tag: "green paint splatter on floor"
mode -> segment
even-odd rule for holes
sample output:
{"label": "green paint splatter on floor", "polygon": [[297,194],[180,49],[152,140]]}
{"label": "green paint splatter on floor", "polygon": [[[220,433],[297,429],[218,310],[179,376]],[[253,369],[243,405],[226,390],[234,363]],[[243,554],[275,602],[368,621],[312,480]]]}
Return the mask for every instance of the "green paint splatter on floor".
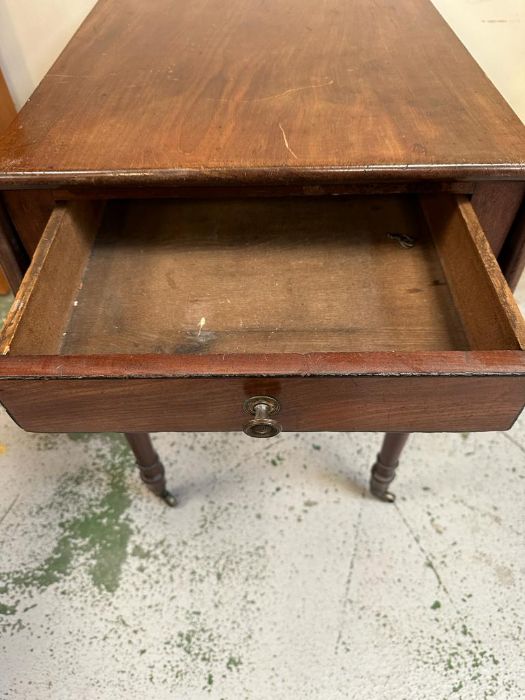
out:
{"label": "green paint splatter on floor", "polygon": [[60,443],[60,436],[55,434],[40,434],[32,436],[36,442],[36,450],[44,452],[57,449]]}
{"label": "green paint splatter on floor", "polygon": [[[244,665],[241,657],[233,646],[229,637],[225,636],[222,628],[211,627],[207,625],[207,620],[200,610],[187,610],[185,615],[186,619],[186,626],[182,629],[163,641],[164,652],[163,656],[169,660],[172,675],[179,680],[184,680],[186,685],[191,684],[206,690],[220,682],[220,678],[224,679],[226,671],[234,672]],[[218,672],[221,668],[225,670],[222,674]]]}
{"label": "green paint splatter on floor", "polygon": [[[36,509],[41,516],[42,511],[63,513],[64,517],[59,523],[59,534],[50,554],[42,561],[31,568],[0,572],[0,593],[19,599],[23,594],[31,595],[33,591],[42,590],[56,584],[73,573],[77,566],[85,566],[94,587],[102,592],[111,593],[117,590],[123,566],[127,558],[128,546],[132,531],[127,515],[131,500],[127,487],[127,475],[133,468],[133,458],[122,435],[107,435],[97,436],[97,445],[89,452],[94,455],[93,467],[83,469],[62,479],[49,503]],[[86,503],[82,501],[79,487],[87,483],[97,495]],[[16,613],[16,605],[11,605],[14,609],[10,614]],[[87,438],[73,438],[88,442]]]}
{"label": "green paint splatter on floor", "polygon": [[0,602],[0,615],[13,615],[17,612],[17,608],[16,605],[7,605]]}
{"label": "green paint splatter on floor", "polygon": [[150,559],[152,556],[152,552],[146,550],[142,547],[139,545],[135,545],[131,551],[131,555],[140,559]]}
{"label": "green paint splatter on floor", "polygon": [[242,665],[242,660],[238,657],[230,656],[226,664],[226,668],[230,671],[237,669]]}
{"label": "green paint splatter on floor", "polygon": [[442,607],[440,601],[436,600],[431,606],[431,607],[432,610],[436,610]]}
{"label": "green paint splatter on floor", "polygon": [[[426,638],[425,642],[417,651],[417,656],[420,662],[426,666],[432,666],[437,670],[446,674],[451,683],[447,697],[455,697],[460,691],[468,692],[469,696],[484,698],[491,697],[500,691],[505,680],[495,672],[495,666],[499,666],[499,661],[494,655],[483,648],[483,642],[479,639],[475,638],[466,623],[460,620],[445,630],[442,638],[431,634]],[[442,606],[437,599],[430,608],[435,609]]]}
{"label": "green paint splatter on floor", "polygon": [[93,438],[93,433],[68,433],[67,436],[68,439],[74,442],[78,442],[87,443]]}

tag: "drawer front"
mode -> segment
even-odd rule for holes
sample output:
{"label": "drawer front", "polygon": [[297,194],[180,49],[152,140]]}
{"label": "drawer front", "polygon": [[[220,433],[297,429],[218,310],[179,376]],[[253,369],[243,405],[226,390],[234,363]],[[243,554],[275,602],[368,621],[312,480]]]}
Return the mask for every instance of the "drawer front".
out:
{"label": "drawer front", "polygon": [[525,377],[433,376],[405,377],[356,376],[350,377],[272,378],[268,377],[87,379],[7,380],[0,382],[0,399],[16,422],[26,430],[40,432],[74,432],[105,431],[128,432],[177,431],[241,431],[249,418],[243,409],[244,401],[253,396],[270,396],[278,400],[281,410],[276,418],[284,431],[487,431],[509,429],[525,404]]}

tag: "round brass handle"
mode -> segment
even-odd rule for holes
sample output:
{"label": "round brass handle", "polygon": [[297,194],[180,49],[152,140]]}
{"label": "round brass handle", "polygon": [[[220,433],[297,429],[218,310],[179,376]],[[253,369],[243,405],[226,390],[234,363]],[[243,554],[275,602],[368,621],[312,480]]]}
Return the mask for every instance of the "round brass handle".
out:
{"label": "round brass handle", "polygon": [[254,417],[243,426],[243,430],[246,435],[256,438],[268,438],[276,436],[282,431],[282,425],[271,417],[279,414],[280,408],[279,402],[274,397],[260,396],[256,396],[245,400],[244,407],[245,412]]}

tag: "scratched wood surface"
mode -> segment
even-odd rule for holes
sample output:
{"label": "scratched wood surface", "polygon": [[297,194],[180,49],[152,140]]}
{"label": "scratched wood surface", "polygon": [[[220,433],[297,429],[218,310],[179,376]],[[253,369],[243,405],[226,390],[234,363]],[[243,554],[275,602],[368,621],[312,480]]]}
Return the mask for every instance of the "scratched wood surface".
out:
{"label": "scratched wood surface", "polygon": [[0,183],[4,187],[121,183],[257,182],[340,181],[351,179],[525,178],[525,128],[428,0],[287,0],[148,0],[100,0],[0,143]]}
{"label": "scratched wood surface", "polygon": [[341,198],[293,198],[209,200],[122,200],[105,204],[79,200],[56,208],[2,334],[1,352],[15,355],[48,354],[76,355],[155,353],[184,355],[385,351],[490,350],[520,350],[525,343],[523,320],[486,241],[468,198],[449,195],[391,195]]}
{"label": "scratched wood surface", "polygon": [[[8,329],[18,320],[16,332],[8,344],[13,354],[165,353],[170,354],[328,352],[388,350],[458,350],[470,348],[431,237],[419,211],[417,197],[409,196],[362,197],[317,199],[128,201],[108,203],[98,236],[85,222],[89,202],[79,202],[64,208],[45,234],[51,239],[42,265],[33,276],[36,285],[12,322],[8,319]],[[492,334],[489,349],[513,349],[510,338]],[[72,243],[85,240],[75,256]],[[67,246],[69,264],[62,266]],[[47,314],[41,308],[46,303],[52,307]],[[477,317],[488,311],[485,304]]]}

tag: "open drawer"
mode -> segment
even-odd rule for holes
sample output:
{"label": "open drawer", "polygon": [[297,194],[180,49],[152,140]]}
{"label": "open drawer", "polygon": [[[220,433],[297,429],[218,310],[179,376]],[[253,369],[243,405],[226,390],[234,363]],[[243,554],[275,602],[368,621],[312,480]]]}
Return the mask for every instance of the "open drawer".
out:
{"label": "open drawer", "polygon": [[318,198],[187,200],[73,201],[55,209],[2,332],[0,366],[0,400],[22,428],[35,431],[111,431],[240,430],[247,418],[243,406],[248,398],[264,394],[280,402],[279,418],[284,430],[464,431],[508,429],[525,404],[525,333],[522,319],[467,198],[448,195],[391,195]]}

